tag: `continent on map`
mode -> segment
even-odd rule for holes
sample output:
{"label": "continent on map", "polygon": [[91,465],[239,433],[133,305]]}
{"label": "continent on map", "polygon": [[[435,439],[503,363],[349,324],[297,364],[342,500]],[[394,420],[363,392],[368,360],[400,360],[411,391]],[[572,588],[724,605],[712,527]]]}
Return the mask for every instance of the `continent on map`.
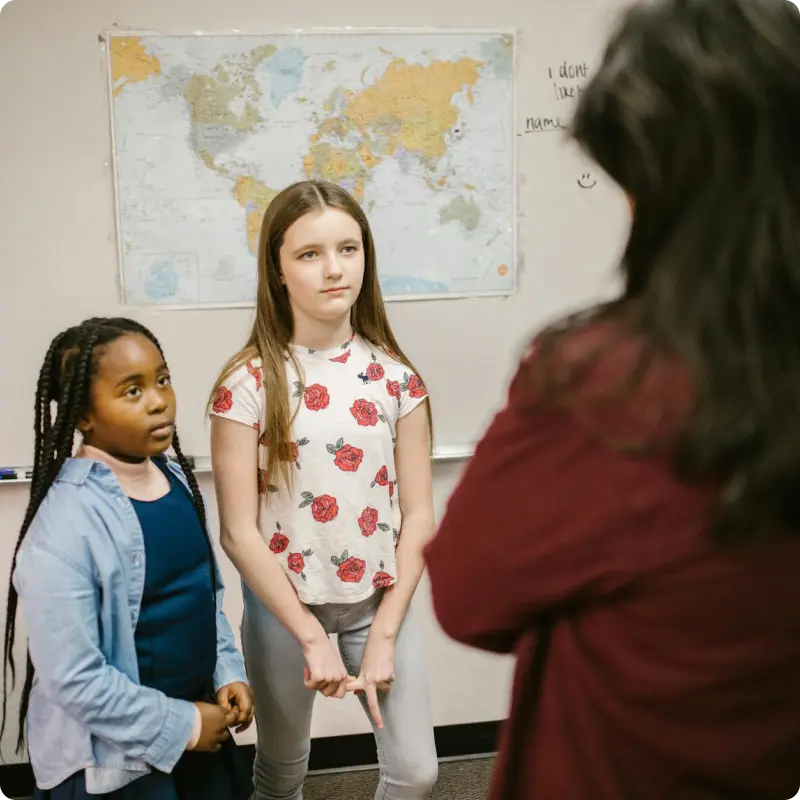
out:
{"label": "continent on map", "polygon": [[261,87],[254,75],[256,67],[263,61],[272,57],[278,48],[271,45],[265,45],[251,51],[244,57],[231,57],[215,67],[211,74],[196,74],[191,76],[183,91],[198,143],[203,141],[202,133],[205,126],[226,128],[232,133],[248,131],[261,121],[257,106],[262,93]]}
{"label": "continent on map", "polygon": [[111,72],[113,87],[113,95],[118,96],[127,85],[147,80],[148,78],[161,74],[161,66],[158,58],[147,53],[140,37],[132,36],[130,37],[111,37],[110,51],[111,55]]}
{"label": "continent on map", "polygon": [[228,57],[209,73],[191,75],[182,90],[189,110],[192,148],[207,168],[231,177],[234,182],[232,191],[236,200],[245,210],[248,249],[252,255],[257,256],[261,223],[267,207],[277,192],[251,175],[232,174],[230,168],[218,162],[220,155],[232,149],[242,137],[251,133],[264,121],[259,111],[263,88],[257,74],[258,69],[264,64],[271,79],[270,101],[276,109],[286,97],[300,88],[306,56],[298,47],[278,48],[272,45],[264,45],[251,50],[243,57]]}
{"label": "continent on map", "polygon": [[336,147],[328,143],[313,144],[304,160],[304,168],[307,175],[338,184],[346,188],[361,202],[364,197],[365,178],[368,172],[368,165],[360,156],[359,151]]}
{"label": "continent on map", "polygon": [[307,57],[302,50],[296,47],[288,47],[280,50],[269,62],[267,66],[271,76],[271,87],[270,96],[273,105],[278,108],[287,96],[297,91],[302,82],[304,67]]}
{"label": "continent on map", "polygon": [[460,196],[455,198],[442,208],[440,212],[440,221],[444,224],[451,222],[460,222],[463,227],[466,231],[474,231],[478,226],[480,219],[480,209],[471,198],[465,198]]}
{"label": "continent on map", "polygon": [[[479,80],[482,62],[475,59],[435,60],[428,64],[410,64],[401,58],[394,58],[379,77],[366,88],[356,91],[340,87],[331,94],[324,106],[325,117],[320,121],[304,164],[306,176],[335,181],[349,189],[361,200],[364,193],[365,180],[376,165],[387,155],[402,160],[410,155],[429,169],[433,170],[447,149],[446,135],[459,123],[459,108],[451,102],[457,93],[465,91],[468,102],[473,103],[472,89]],[[355,135],[360,141],[359,145],[346,145]],[[440,178],[436,182],[442,187],[446,181]]]}
{"label": "continent on map", "polygon": [[251,176],[242,176],[237,178],[234,193],[236,200],[246,211],[246,221],[248,246],[251,254],[257,257],[261,225],[264,215],[269,204],[278,192],[268,187],[263,183]]}

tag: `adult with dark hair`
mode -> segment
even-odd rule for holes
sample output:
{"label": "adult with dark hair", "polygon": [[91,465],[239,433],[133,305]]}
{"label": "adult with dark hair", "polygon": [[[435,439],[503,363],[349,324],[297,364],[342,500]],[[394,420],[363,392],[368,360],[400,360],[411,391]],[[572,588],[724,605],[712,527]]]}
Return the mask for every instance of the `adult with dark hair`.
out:
{"label": "adult with dark hair", "polygon": [[448,634],[473,646],[519,656],[513,702],[492,797],[573,800],[734,800],[786,800],[800,785],[800,132],[800,12],[787,0],[651,0],[629,8],[579,102],[573,136],[629,196],[634,217],[622,268],[625,286],[618,300],[554,324],[535,339],[510,389],[508,403],[491,424],[451,501],[427,557],[437,615]]}
{"label": "adult with dark hair", "polygon": [[[252,698],[243,662],[222,609],[222,590],[199,487],[179,444],[175,426],[176,402],[163,352],[151,331],[129,319],[94,318],[61,333],[52,341],[41,369],[35,403],[35,460],[30,500],[15,551],[8,601],[4,653],[5,675],[16,676],[13,655],[17,606],[20,599],[29,638],[29,654],[20,712],[18,750],[23,746],[25,726],[37,787],[36,800],[84,800],[99,796],[114,800],[243,800],[253,792],[248,770],[230,738],[229,726],[247,727],[252,719]],[[82,434],[80,449],[72,458],[76,431]],[[172,446],[180,466],[163,455]],[[3,728],[6,722],[7,681],[3,699]]]}

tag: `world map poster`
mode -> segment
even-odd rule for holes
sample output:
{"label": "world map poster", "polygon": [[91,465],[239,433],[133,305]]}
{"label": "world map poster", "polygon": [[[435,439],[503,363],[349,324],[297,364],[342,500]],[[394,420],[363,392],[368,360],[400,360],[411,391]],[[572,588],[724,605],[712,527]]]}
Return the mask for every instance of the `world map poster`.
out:
{"label": "world map poster", "polygon": [[506,295],[515,289],[514,36],[507,32],[444,32],[315,33],[283,35],[109,35],[107,39],[121,282],[124,302],[135,305],[251,305],[255,299],[258,240],[263,215],[272,198],[287,185],[305,178],[329,180],[347,189],[364,207],[374,231],[381,288],[387,300]]}

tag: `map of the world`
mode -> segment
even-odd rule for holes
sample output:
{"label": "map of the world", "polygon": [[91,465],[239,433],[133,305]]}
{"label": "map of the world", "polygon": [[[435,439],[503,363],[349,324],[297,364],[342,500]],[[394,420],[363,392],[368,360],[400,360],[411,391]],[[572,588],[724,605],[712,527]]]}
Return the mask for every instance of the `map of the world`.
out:
{"label": "map of the world", "polygon": [[299,179],[312,178],[333,181],[351,192],[367,212],[375,237],[381,286],[387,300],[509,294],[515,287],[514,140],[514,39],[509,33],[350,33],[259,36],[249,35],[111,35],[108,40],[121,281],[125,303],[154,305],[248,305],[255,299],[259,231],[265,209],[278,191]]}

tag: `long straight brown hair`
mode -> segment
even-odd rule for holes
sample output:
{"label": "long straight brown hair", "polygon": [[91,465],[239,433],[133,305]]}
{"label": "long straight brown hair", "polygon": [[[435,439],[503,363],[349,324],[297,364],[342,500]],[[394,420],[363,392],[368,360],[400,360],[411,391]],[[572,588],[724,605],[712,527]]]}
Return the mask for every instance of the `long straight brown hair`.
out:
{"label": "long straight brown hair", "polygon": [[[302,370],[290,346],[294,331],[294,321],[287,290],[281,283],[279,254],[287,229],[305,214],[331,208],[345,212],[357,222],[361,231],[365,265],[362,288],[351,311],[351,324],[354,331],[368,342],[395,357],[421,379],[416,369],[403,352],[390,326],[379,284],[374,243],[368,220],[360,205],[347,191],[330,182],[307,180],[292,184],[275,196],[268,206],[261,227],[258,257],[258,280],[255,321],[246,345],[225,364],[209,398],[209,408],[229,376],[249,361],[261,359],[265,391],[267,395],[265,428],[262,440],[267,449],[266,472],[272,485],[279,474],[287,488],[291,486],[293,463],[290,446],[292,422],[300,406],[291,411],[285,360],[290,359],[301,378]],[[430,402],[427,397],[425,401],[432,446],[433,428]]]}

